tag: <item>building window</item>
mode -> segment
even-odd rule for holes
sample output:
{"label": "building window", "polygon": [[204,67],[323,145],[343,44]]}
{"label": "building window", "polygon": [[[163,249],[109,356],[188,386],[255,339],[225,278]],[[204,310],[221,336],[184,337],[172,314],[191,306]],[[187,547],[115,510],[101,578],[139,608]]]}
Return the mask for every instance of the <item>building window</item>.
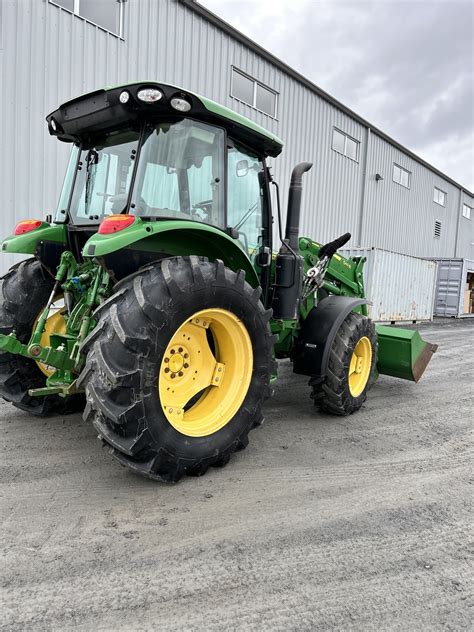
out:
{"label": "building window", "polygon": [[440,239],[441,235],[441,228],[442,226],[440,221],[435,221],[434,230],[434,238],[439,239]]}
{"label": "building window", "polygon": [[445,192],[440,189],[436,187],[434,187],[434,202],[442,206],[446,206],[446,200],[447,196],[446,192]]}
{"label": "building window", "polygon": [[358,161],[359,149],[359,142],[343,132],[333,127],[332,149],[339,153],[340,153],[355,161]]}
{"label": "building window", "polygon": [[406,188],[410,188],[411,172],[403,168],[396,164],[394,164],[393,175],[393,181],[405,187]]}
{"label": "building window", "polygon": [[231,96],[276,119],[277,111],[277,93],[251,77],[232,67]]}
{"label": "building window", "polygon": [[462,213],[463,217],[468,218],[466,219],[471,219],[471,214],[472,208],[466,204],[463,204],[463,208]]}
{"label": "building window", "polygon": [[127,0],[48,0],[53,4],[57,5],[118,36],[123,38],[124,4]]}

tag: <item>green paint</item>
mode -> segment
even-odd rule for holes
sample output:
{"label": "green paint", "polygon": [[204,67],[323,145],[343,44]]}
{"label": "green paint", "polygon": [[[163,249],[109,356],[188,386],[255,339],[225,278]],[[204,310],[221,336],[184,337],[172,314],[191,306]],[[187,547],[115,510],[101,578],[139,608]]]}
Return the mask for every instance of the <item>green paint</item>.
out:
{"label": "green paint", "polygon": [[107,235],[95,234],[88,240],[83,249],[83,256],[88,257],[100,257],[123,249],[132,246],[134,250],[148,251],[177,256],[191,255],[206,256],[212,260],[221,259],[227,266],[233,270],[243,269],[246,273],[246,279],[252,287],[257,287],[259,283],[258,277],[250,260],[238,241],[233,239],[221,230],[212,226],[191,221],[174,220],[145,221],[137,217],[131,226],[118,232]]}
{"label": "green paint", "polygon": [[411,330],[381,325],[375,325],[379,344],[379,351],[377,368],[379,373],[411,381],[418,381],[436,347],[424,341],[417,330]]}
{"label": "green paint", "polygon": [[11,253],[35,254],[37,246],[41,241],[46,241],[66,244],[67,225],[63,225],[49,224],[45,222],[38,228],[22,235],[13,235],[8,237],[2,242],[1,249],[2,252]]}

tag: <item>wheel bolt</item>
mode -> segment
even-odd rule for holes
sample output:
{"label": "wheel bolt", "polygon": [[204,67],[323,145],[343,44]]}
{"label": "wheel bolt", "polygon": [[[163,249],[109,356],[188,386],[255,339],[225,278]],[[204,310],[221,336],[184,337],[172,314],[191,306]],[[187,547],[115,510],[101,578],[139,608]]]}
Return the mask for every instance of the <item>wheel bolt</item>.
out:
{"label": "wheel bolt", "polygon": [[174,354],[175,352],[174,348],[173,350],[172,348],[170,351],[170,354]]}
{"label": "wheel bolt", "polygon": [[173,380],[176,376],[173,372],[170,377],[171,377]]}
{"label": "wheel bolt", "polygon": [[184,365],[185,370],[186,369],[190,366],[186,363]]}
{"label": "wheel bolt", "polygon": [[179,347],[178,351],[180,352],[178,353],[182,353],[183,349],[182,347]]}
{"label": "wheel bolt", "polygon": [[183,372],[181,370],[178,374],[179,377],[182,377],[183,376]]}
{"label": "wheel bolt", "polygon": [[186,354],[185,352],[184,357],[186,360],[189,356],[189,354],[187,353]]}
{"label": "wheel bolt", "polygon": [[165,373],[169,373],[170,371],[170,370],[167,366],[164,370]]}
{"label": "wheel bolt", "polygon": [[164,362],[167,363],[169,362],[169,358],[167,357],[165,357]]}

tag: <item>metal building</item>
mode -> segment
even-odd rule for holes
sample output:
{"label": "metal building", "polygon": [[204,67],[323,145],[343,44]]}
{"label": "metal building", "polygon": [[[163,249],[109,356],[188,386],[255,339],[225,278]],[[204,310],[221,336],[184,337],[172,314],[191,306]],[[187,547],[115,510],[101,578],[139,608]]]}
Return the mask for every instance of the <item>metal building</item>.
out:
{"label": "metal building", "polygon": [[[60,103],[80,94],[104,86],[151,78],[179,85],[219,101],[274,132],[287,143],[282,156],[274,161],[274,173],[282,188],[284,205],[292,165],[304,159],[315,163],[305,181],[302,233],[325,241],[349,230],[353,235],[349,247],[372,246],[421,257],[474,258],[474,195],[376,128],[193,0],[1,0],[0,5],[0,157],[0,189],[2,193],[1,235],[8,234],[17,220],[54,212],[70,148],[49,137],[43,118]],[[0,257],[1,271],[14,262],[13,256]]]}

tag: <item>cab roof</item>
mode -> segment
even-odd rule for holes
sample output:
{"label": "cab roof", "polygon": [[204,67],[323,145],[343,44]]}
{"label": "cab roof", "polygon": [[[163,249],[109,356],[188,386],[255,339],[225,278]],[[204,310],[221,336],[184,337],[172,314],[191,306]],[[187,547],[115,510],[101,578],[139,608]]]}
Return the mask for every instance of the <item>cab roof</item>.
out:
{"label": "cab roof", "polygon": [[[242,142],[259,153],[275,157],[282,151],[283,143],[279,138],[247,118],[220,104],[205,97],[172,85],[160,82],[144,81],[99,89],[66,102],[46,117],[50,134],[65,142],[86,142],[101,132],[135,123],[139,123],[144,120],[157,121],[165,117],[178,118],[188,117],[224,127],[232,138]],[[163,94],[160,99],[152,103],[143,102],[137,97],[139,91],[145,88],[156,88]],[[190,111],[185,114],[176,111],[171,105],[171,100],[176,97],[187,100],[191,106]],[[125,98],[119,96],[128,92],[128,100],[124,102]]]}

